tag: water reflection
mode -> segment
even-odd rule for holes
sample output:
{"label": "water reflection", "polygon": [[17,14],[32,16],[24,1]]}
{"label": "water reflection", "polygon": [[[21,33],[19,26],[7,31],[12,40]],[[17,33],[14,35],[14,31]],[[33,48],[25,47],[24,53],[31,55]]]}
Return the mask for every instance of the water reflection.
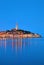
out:
{"label": "water reflection", "polygon": [[3,47],[6,51],[6,48],[11,47],[12,51],[15,49],[17,53],[18,49],[22,50],[23,46],[25,48],[26,45],[29,45],[29,38],[17,38],[13,39],[15,38],[9,39],[11,38],[7,39],[9,38],[2,38],[4,39],[0,39],[0,47]]}
{"label": "water reflection", "polygon": [[[40,38],[38,39],[38,38],[16,38],[14,39],[14,38],[11,39],[11,38],[3,38],[3,39],[0,39],[0,62],[4,63],[5,62],[5,64],[2,64],[0,63],[0,65],[7,65],[8,64],[8,65],[21,65],[22,64],[22,65],[30,65],[30,62],[31,64],[34,65],[33,63],[35,63],[37,59],[37,63],[40,60],[40,58],[44,59],[44,52],[43,51],[44,51],[44,42],[41,41],[44,41],[44,39],[41,39]],[[42,60],[40,62],[43,61]],[[19,64],[20,62],[21,64]],[[5,53],[5,52],[7,52]],[[1,59],[3,59],[1,60]],[[11,61],[9,62],[9,61]],[[17,63],[15,64],[15,63]],[[17,53],[17,54],[16,54]],[[3,60],[3,61],[2,60]],[[7,64],[6,63],[7,63]],[[18,64],[17,64],[18,63]],[[23,63],[23,64],[22,63]],[[36,65],[36,64],[35,65]]]}

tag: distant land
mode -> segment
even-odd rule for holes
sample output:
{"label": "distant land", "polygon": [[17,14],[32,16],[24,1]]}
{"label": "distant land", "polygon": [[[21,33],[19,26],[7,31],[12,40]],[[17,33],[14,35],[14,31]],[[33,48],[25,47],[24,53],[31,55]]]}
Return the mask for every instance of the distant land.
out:
{"label": "distant land", "polygon": [[17,25],[16,24],[16,28],[9,30],[0,32],[0,38],[28,38],[26,37],[31,38],[40,38],[41,36],[41,35],[34,33],[32,33],[32,32],[20,29],[19,30]]}

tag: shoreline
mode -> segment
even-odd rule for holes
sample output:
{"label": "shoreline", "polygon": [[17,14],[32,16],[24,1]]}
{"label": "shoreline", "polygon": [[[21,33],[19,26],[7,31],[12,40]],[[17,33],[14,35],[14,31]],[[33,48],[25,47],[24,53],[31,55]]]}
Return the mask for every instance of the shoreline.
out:
{"label": "shoreline", "polygon": [[34,33],[33,33],[29,31],[18,29],[14,29],[16,28],[13,29],[0,32],[0,38],[40,38],[41,36],[41,35]]}
{"label": "shoreline", "polygon": [[0,38],[42,38],[38,35],[28,34],[19,34],[21,35],[17,34],[2,34],[1,36],[0,34]]}

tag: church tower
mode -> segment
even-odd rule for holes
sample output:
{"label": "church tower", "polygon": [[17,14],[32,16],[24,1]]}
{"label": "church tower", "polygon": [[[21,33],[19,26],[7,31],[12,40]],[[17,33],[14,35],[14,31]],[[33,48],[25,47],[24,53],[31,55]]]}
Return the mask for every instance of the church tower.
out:
{"label": "church tower", "polygon": [[16,30],[18,30],[18,24],[16,22]]}

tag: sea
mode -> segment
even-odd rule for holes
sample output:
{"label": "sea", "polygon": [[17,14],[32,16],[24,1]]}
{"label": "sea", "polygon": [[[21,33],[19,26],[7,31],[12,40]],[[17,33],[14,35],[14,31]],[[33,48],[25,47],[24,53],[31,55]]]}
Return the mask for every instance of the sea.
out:
{"label": "sea", "polygon": [[44,65],[44,38],[2,38],[4,39],[0,39],[0,65]]}

